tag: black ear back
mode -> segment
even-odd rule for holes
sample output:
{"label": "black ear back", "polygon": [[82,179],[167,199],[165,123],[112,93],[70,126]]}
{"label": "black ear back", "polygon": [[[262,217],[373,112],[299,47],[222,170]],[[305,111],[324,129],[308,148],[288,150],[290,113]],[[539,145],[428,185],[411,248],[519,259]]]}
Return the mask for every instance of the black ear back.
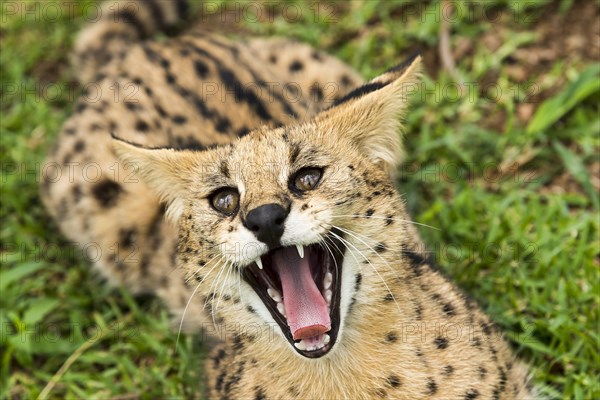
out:
{"label": "black ear back", "polygon": [[369,82],[355,89],[341,98],[337,100],[332,104],[330,108],[338,106],[341,104],[346,103],[350,101],[361,97],[369,93],[373,92],[382,88],[387,85],[380,82]]}
{"label": "black ear back", "polygon": [[417,51],[412,52],[404,61],[388,70],[383,74],[381,75],[384,75],[388,73],[393,73],[397,74],[402,75],[409,66],[412,65],[415,60],[420,56],[421,56],[421,52],[417,50]]}
{"label": "black ear back", "polygon": [[341,98],[335,101],[329,108],[330,109],[359,98],[378,90],[390,84],[403,75],[407,68],[412,65],[415,60],[420,56],[420,52],[417,51],[413,53],[401,63],[389,69],[382,74],[376,77],[367,83],[355,89]]}

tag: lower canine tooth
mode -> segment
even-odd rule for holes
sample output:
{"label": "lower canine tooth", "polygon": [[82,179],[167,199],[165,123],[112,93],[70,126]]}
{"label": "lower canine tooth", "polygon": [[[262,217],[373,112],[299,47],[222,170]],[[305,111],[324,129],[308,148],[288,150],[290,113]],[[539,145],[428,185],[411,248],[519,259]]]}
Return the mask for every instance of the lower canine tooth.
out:
{"label": "lower canine tooth", "polygon": [[330,341],[330,336],[328,334],[324,334],[323,337],[323,342],[326,346]]}
{"label": "lower canine tooth", "polygon": [[304,258],[304,249],[302,245],[298,244],[296,244],[296,247],[299,254],[301,258]]}
{"label": "lower canine tooth", "polygon": [[307,349],[306,344],[305,345],[304,340],[299,341],[301,342],[295,342],[294,345],[297,349],[304,351]]}
{"label": "lower canine tooth", "polygon": [[325,298],[328,303],[331,302],[332,296],[332,291],[328,289],[328,290],[325,291]]}
{"label": "lower canine tooth", "polygon": [[259,268],[260,269],[262,270],[263,269],[263,265],[261,260],[259,256],[255,261],[255,262]]}
{"label": "lower canine tooth", "polygon": [[284,304],[282,303],[278,303],[277,306],[278,311],[285,317],[286,317],[286,313]]}
{"label": "lower canine tooth", "polygon": [[269,295],[274,301],[278,303],[281,302],[282,298],[281,294],[275,289],[269,288],[268,287],[267,291]]}

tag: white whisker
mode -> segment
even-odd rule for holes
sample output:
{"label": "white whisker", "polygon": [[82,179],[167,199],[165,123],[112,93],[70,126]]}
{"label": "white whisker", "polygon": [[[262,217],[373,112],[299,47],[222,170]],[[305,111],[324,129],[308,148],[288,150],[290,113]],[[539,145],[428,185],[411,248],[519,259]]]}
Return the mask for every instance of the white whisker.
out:
{"label": "white whisker", "polygon": [[[351,246],[364,258],[377,274],[391,296],[399,311],[400,309],[399,305],[397,302],[394,295],[389,287],[379,272],[376,268],[371,262],[355,245],[336,234],[332,230],[331,234],[335,235],[338,238],[343,242],[347,242]],[[334,227],[344,232],[345,230],[339,227],[335,226]],[[379,256],[385,263],[389,265],[381,256]],[[348,232],[345,232],[353,236],[358,239],[357,237]],[[380,255],[376,251],[375,254]],[[364,241],[361,240],[365,245]]]}
{"label": "white whisker", "polygon": [[189,282],[192,278],[194,278],[209,264],[216,258],[222,256],[219,254],[217,254],[208,261],[201,267],[200,267],[187,277],[185,278],[185,282]]}
{"label": "white whisker", "polygon": [[178,347],[178,343],[181,333],[185,315],[190,304],[195,294],[199,287],[200,287],[201,283],[199,282],[190,296],[186,305],[183,312],[180,322],[177,336],[176,341],[176,346],[175,351],[177,351]]}
{"label": "white whisker", "polygon": [[215,312],[218,310],[221,298],[223,297],[224,291],[224,287],[226,283],[229,278],[230,274],[233,269],[233,263],[229,263],[224,267],[228,269],[222,283],[220,293],[218,297],[217,303],[215,308]]}
{"label": "white whisker", "polygon": [[[220,263],[223,259],[224,257],[222,254],[221,257],[211,268],[208,272],[205,277],[205,280],[211,273],[215,268],[219,266],[219,261]],[[203,310],[205,309],[208,302],[208,295],[207,298],[206,298],[203,306]],[[208,289],[212,288],[212,284],[213,285],[211,282],[211,287]],[[210,289],[209,292],[210,294]]]}
{"label": "white whisker", "polygon": [[441,231],[441,229],[433,226],[413,221],[409,220],[401,219],[397,218],[387,217],[372,216],[357,214],[342,214],[340,215],[334,215],[331,217],[336,218],[346,217],[361,218],[368,218],[377,219],[390,220],[407,223],[421,226],[425,227],[439,231]]}
{"label": "white whisker", "polygon": [[241,286],[242,272],[241,270],[237,272],[238,280],[238,293],[240,300],[243,306],[245,304],[241,292]]}
{"label": "white whisker", "polygon": [[[215,315],[216,311],[214,306],[215,298],[218,286],[219,281],[225,269],[229,263],[227,260],[223,266],[222,264],[217,275],[212,283],[210,287],[209,294],[212,292],[211,307],[211,315],[213,323],[214,328],[217,329],[217,325],[215,319]],[[205,302],[205,308],[207,303],[207,302]],[[207,301],[208,301],[208,295],[207,297]]]}
{"label": "white whisker", "polygon": [[334,262],[336,274],[337,277],[339,275],[338,264],[337,266],[337,261],[331,249],[327,243],[327,239],[329,239],[325,236],[326,237],[321,236],[320,243],[322,243],[325,247],[331,256]]}
{"label": "white whisker", "polygon": [[[194,290],[190,296],[182,314],[179,326],[176,342],[176,351],[177,349],[179,338],[181,333],[184,320],[187,310],[196,292],[199,288],[202,282],[198,282]],[[219,256],[217,255],[207,262],[200,270],[204,268]],[[196,272],[189,277],[194,277],[197,273],[198,272]]]}

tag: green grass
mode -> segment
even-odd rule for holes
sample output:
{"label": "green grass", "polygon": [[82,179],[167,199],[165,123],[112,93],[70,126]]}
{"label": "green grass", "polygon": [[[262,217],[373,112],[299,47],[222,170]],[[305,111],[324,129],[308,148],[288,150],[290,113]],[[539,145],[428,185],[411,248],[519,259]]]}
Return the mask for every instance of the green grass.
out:
{"label": "green grass", "polygon": [[[574,53],[566,61],[559,57],[544,69],[528,71],[525,81],[517,82],[506,72],[514,50],[537,44],[536,27],[549,7],[565,14],[582,4],[573,1],[549,6],[546,1],[529,2],[528,19],[505,19],[501,26],[508,31],[497,52],[490,52],[479,39],[493,28],[487,20],[459,18],[453,23],[451,42],[454,47],[464,40],[473,43],[471,52],[457,60],[457,75],[465,82],[479,84],[471,95],[452,99],[450,74],[438,69],[427,55],[437,53],[439,22],[430,17],[403,16],[399,4],[384,1],[354,2],[329,18],[332,3],[326,3],[317,17],[308,3],[298,2],[303,16],[291,21],[280,16],[262,23],[244,22],[243,28],[255,34],[292,36],[334,53],[370,78],[401,60],[416,45],[424,49],[429,69],[440,73],[426,76],[422,92],[415,95],[406,130],[406,163],[399,174],[399,185],[416,220],[440,229],[420,229],[442,268],[486,308],[507,334],[519,355],[531,364],[536,384],[551,398],[599,399],[598,311],[600,252],[598,243],[599,217],[598,187],[600,112],[599,66]],[[78,249],[64,241],[40,204],[36,172],[76,98],[65,89],[75,78],[67,63],[70,47],[82,21],[66,14],[57,19],[14,15],[3,5],[0,58],[2,94],[0,132],[2,175],[0,302],[1,398],[32,398],[51,388],[49,398],[78,397],[84,398],[189,397],[200,396],[202,343],[192,336],[183,336],[175,347],[176,335],[169,331],[167,313],[155,299],[134,300],[123,291],[109,289],[99,281]],[[487,6],[506,11],[514,10],[516,2],[489,0]],[[497,99],[482,86],[491,78],[504,95]],[[536,111],[528,118],[520,118],[519,111],[530,103]],[[531,98],[526,83],[535,83],[538,96]],[[74,9],[75,15],[81,14],[81,4]]]}

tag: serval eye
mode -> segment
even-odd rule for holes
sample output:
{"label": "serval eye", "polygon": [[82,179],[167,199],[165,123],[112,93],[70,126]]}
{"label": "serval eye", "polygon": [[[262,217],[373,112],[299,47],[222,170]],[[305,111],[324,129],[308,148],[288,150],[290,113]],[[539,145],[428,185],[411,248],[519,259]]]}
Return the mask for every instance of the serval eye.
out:
{"label": "serval eye", "polygon": [[211,197],[210,201],[212,206],[218,211],[223,213],[227,215],[232,215],[237,211],[239,204],[239,194],[236,189],[232,188],[223,188],[216,191]]}
{"label": "serval eye", "polygon": [[307,191],[315,189],[318,185],[321,179],[322,175],[322,170],[318,168],[304,168],[297,173],[294,178],[293,182],[293,186],[298,190],[303,191]]}

